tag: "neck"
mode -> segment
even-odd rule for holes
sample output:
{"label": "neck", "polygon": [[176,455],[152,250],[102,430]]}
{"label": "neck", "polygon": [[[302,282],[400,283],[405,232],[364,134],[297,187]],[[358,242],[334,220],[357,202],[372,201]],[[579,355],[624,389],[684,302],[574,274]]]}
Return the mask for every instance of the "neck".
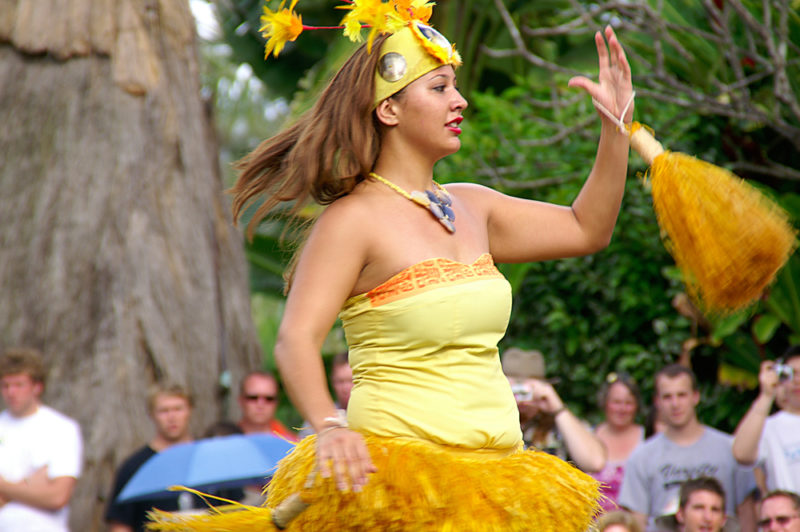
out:
{"label": "neck", "polygon": [[672,426],[667,426],[665,433],[666,436],[675,443],[681,445],[690,445],[699,439],[702,435],[705,429],[703,425],[695,417],[686,424],[680,427]]}
{"label": "neck", "polygon": [[385,146],[381,151],[376,161],[374,172],[408,191],[431,189],[433,178],[433,167],[435,162],[411,150],[405,152]]}
{"label": "neck", "polygon": [[616,435],[622,435],[626,433],[630,432],[634,430],[638,430],[638,426],[634,423],[623,425],[614,424],[607,421],[600,425],[611,434]]}
{"label": "neck", "polygon": [[174,439],[167,438],[162,435],[158,434],[153,438],[149,444],[150,447],[157,452],[159,452],[173,445],[180,443],[186,443],[192,441],[192,437],[188,434],[186,434],[178,438]]}
{"label": "neck", "polygon": [[31,416],[37,412],[41,404],[39,401],[32,403],[27,407],[23,410],[18,412],[11,412],[12,416],[19,419],[24,418]]}
{"label": "neck", "polygon": [[243,420],[239,424],[239,426],[245,434],[260,432],[271,432],[271,426],[270,421],[263,423],[255,423]]}

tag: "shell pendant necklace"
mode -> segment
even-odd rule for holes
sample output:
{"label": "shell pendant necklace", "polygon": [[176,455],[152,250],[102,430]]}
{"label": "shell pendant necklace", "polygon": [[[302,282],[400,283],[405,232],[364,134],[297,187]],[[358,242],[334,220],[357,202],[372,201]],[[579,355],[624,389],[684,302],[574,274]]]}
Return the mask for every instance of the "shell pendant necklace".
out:
{"label": "shell pendant necklace", "polygon": [[398,193],[407,199],[425,208],[451,233],[455,233],[455,227],[453,223],[455,219],[455,215],[452,207],[452,200],[446,189],[435,181],[433,183],[435,187],[434,191],[426,190],[422,192],[416,190],[409,193],[397,185],[377,174],[371,171],[369,176],[384,184]]}

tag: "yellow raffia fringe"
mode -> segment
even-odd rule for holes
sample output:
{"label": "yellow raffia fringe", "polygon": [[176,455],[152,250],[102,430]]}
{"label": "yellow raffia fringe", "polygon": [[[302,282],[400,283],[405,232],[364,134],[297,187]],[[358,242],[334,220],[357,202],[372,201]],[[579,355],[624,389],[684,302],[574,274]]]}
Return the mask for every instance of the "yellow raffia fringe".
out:
{"label": "yellow raffia fringe", "polygon": [[[496,531],[583,532],[589,527],[598,510],[598,482],[565,462],[542,452],[520,450],[502,458],[476,452],[452,451],[421,441],[365,437],[372,459],[378,470],[360,493],[338,491],[331,480],[318,478],[303,498],[312,504],[285,530],[318,532],[347,530],[368,531]],[[281,464],[268,489],[268,506],[213,515],[164,517],[150,530],[167,531],[185,531],[244,532],[276,530],[271,521],[271,509],[291,495],[303,491],[306,480],[314,465],[314,437],[308,437]]]}
{"label": "yellow raffia fringe", "polygon": [[795,249],[796,234],[785,211],[748,183],[727,170],[684,154],[665,151],[653,159],[647,176],[650,180],[655,212],[660,226],[665,235],[665,245],[681,270],[690,296],[704,309],[713,313],[726,314],[748,307],[759,298]]}

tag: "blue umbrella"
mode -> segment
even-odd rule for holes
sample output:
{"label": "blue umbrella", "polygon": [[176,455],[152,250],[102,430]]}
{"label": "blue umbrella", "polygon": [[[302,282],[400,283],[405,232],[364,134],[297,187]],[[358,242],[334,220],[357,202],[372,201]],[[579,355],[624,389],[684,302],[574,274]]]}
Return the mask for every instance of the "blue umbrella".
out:
{"label": "blue umbrella", "polygon": [[263,484],[273,473],[278,461],[290,451],[295,445],[279,437],[266,434],[236,434],[204,439],[172,446],[152,456],[138,469],[121,491],[117,498],[117,502],[131,502],[139,499],[175,495],[168,490],[170,486],[180,485],[200,490],[214,490],[224,488],[234,488],[252,484]]}

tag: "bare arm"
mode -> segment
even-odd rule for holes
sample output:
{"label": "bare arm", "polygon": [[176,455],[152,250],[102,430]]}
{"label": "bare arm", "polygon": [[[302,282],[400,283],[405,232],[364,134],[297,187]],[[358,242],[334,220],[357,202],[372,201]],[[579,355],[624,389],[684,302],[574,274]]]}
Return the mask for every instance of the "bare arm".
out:
{"label": "bare arm", "polygon": [[47,468],[43,467],[28,478],[20,482],[9,482],[4,479],[0,478],[0,498],[9,501],[15,501],[36,508],[52,511],[59,510],[68,504],[74,490],[76,479],[72,477],[58,477],[50,479],[47,475]]}
{"label": "bare arm", "polygon": [[110,523],[109,528],[109,532],[134,532],[132,527],[124,524],[118,523]]}
{"label": "bare arm", "polygon": [[331,425],[325,419],[337,416],[337,410],[328,390],[324,368],[320,356],[321,347],[343,303],[354,286],[365,261],[365,246],[362,238],[353,238],[353,229],[360,222],[352,219],[352,213],[337,203],[329,206],[317,222],[301,254],[280,327],[274,351],[275,359],[292,402],[317,433],[317,452],[318,466],[323,477],[331,476],[328,460],[333,460],[333,473],[341,490],[349,486],[348,475],[356,490],[366,482],[366,474],[374,470],[363,440],[359,434],[345,429],[328,429]]}
{"label": "bare arm", "polygon": [[545,412],[555,414],[555,421],[559,432],[563,438],[569,455],[578,467],[584,471],[593,472],[599,471],[604,467],[606,459],[606,452],[605,447],[599,439],[588,429],[584,423],[568,410],[550,383],[539,381],[532,382],[533,390],[533,399],[537,402],[540,409]]}
{"label": "bare arm", "polygon": [[[584,255],[600,250],[608,245],[617,219],[626,180],[629,149],[628,135],[617,130],[617,126],[608,118],[601,115],[602,127],[596,158],[587,180],[571,207],[559,206],[513,198],[499,194],[487,195],[487,212],[491,252],[498,262],[522,262]],[[610,27],[604,31],[609,44],[607,48],[600,31],[595,36],[599,61],[599,80],[596,84],[583,76],[570,79],[569,86],[582,89],[615,115],[619,116],[632,95],[631,72],[622,47]],[[627,123],[632,118],[632,105],[624,119]],[[520,228],[532,228],[532,231],[520,231]]]}
{"label": "bare arm", "polygon": [[775,398],[778,382],[777,376],[773,368],[774,361],[764,361],[761,365],[759,376],[760,388],[760,393],[738,425],[734,435],[732,451],[735,459],[743,465],[751,465],[757,461],[759,443],[766,419],[770,412]]}

